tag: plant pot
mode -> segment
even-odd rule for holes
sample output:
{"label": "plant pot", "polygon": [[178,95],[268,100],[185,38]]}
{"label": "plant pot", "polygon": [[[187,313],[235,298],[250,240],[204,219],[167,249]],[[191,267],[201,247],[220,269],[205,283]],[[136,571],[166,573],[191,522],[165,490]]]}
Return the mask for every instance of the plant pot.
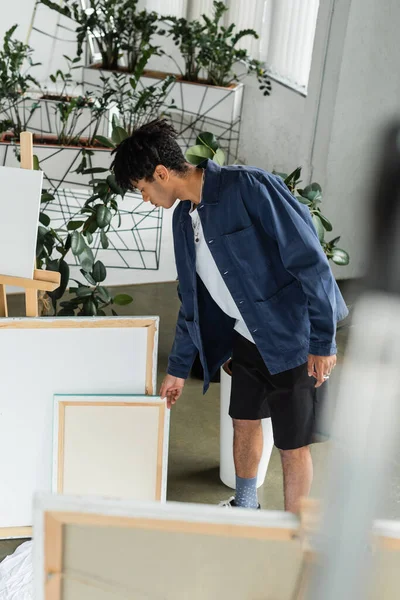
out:
{"label": "plant pot", "polygon": [[[93,156],[87,156],[87,168],[92,167],[96,167],[109,168],[111,161],[110,150],[103,148],[75,146],[61,146],[56,144],[55,136],[41,136],[41,143],[34,139],[33,152],[38,158],[45,175],[44,188],[48,187],[57,188],[73,188],[75,189],[86,188],[90,182],[96,175],[84,175],[75,172],[79,165],[82,159],[82,152],[86,149],[94,152]],[[0,164],[4,166],[18,167],[20,166],[14,152],[14,145],[7,141],[7,135],[3,135],[0,144]]]}
{"label": "plant pot", "polygon": [[[229,87],[223,87],[213,86],[203,83],[186,82],[178,78],[172,87],[166,99],[166,106],[174,100],[177,111],[196,117],[203,117],[229,124],[235,123],[241,116],[244,87],[242,83],[234,84]],[[110,77],[113,72],[104,70],[97,67],[84,67],[82,74],[83,88],[85,92],[102,87],[101,76]],[[147,71],[139,81],[144,88],[156,84],[170,74],[156,71]],[[126,73],[125,76],[128,81],[132,74]],[[123,69],[117,73],[124,73]]]}
{"label": "plant pot", "polygon": [[[204,83],[189,82],[178,79],[175,83],[168,95],[166,102],[168,105],[173,99],[178,111],[194,117],[200,117],[223,122],[228,124],[232,124],[240,118],[242,108],[244,85],[240,83],[227,87],[212,86]],[[155,83],[161,79],[157,77],[158,73],[147,73],[141,79],[141,83],[146,87]]]}
{"label": "plant pot", "polygon": [[[62,130],[62,126],[59,113],[57,109],[60,99],[45,99],[41,98],[37,100],[26,100],[20,105],[19,110],[23,123],[26,119],[26,129],[35,133],[56,135]],[[90,138],[95,129],[96,122],[90,108],[84,107],[76,122],[75,131],[79,137],[86,137]],[[97,129],[97,133],[108,137],[111,133],[111,124],[110,111],[107,111],[101,118]],[[39,104],[39,107],[34,110],[29,118],[30,107],[34,104]],[[70,117],[66,130],[71,122]]]}

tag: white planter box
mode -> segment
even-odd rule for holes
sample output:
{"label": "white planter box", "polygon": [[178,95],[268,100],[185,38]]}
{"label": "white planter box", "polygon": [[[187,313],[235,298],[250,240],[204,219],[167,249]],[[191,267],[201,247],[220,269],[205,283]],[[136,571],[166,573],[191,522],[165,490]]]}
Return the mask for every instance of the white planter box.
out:
{"label": "white planter box", "polygon": [[[212,86],[199,83],[193,83],[182,81],[176,81],[166,99],[167,106],[173,99],[178,111],[194,116],[199,116],[231,124],[240,118],[242,107],[244,87],[242,83],[237,84],[230,88]],[[82,75],[84,91],[89,91],[102,86],[100,76],[110,77],[112,72],[94,68],[84,67]],[[141,77],[141,85],[145,87],[159,83],[161,79],[150,75]],[[126,74],[125,79],[129,80],[131,74]]]}
{"label": "white planter box", "polygon": [[[20,105],[19,110],[22,121],[26,123],[26,129],[35,133],[59,135],[62,129],[62,125],[57,105],[60,102],[56,100],[38,99],[25,99]],[[89,108],[84,108],[77,120],[74,132],[78,137],[89,137],[93,134],[96,124],[93,114]],[[97,134],[106,136],[110,135],[111,122],[110,111],[107,111],[101,118],[97,128]],[[40,104],[32,113],[30,117],[28,116],[33,104]],[[66,131],[67,133],[72,120],[72,115],[67,124]]]}
{"label": "white planter box", "polygon": [[[33,153],[38,156],[41,168],[45,173],[43,187],[56,188],[60,187],[64,188],[79,189],[87,186],[91,179],[96,178],[96,175],[84,175],[75,172],[81,161],[83,148],[54,146],[48,145],[34,144]],[[110,150],[106,149],[97,149],[89,148],[94,152],[93,156],[87,156],[87,168],[92,167],[96,167],[109,168],[111,161]],[[4,166],[20,167],[15,155],[12,144],[4,142],[0,142],[0,164]]]}

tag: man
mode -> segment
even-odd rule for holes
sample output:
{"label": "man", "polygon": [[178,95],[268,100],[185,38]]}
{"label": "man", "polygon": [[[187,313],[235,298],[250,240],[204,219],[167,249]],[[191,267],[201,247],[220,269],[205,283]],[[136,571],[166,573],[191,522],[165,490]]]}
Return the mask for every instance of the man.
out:
{"label": "man", "polygon": [[173,218],[173,232],[181,305],[166,377],[160,391],[170,409],[181,395],[195,357],[199,353],[204,370],[204,394],[208,388],[211,377],[232,357],[232,393],[229,413],[234,424],[234,457],[236,473],[236,496],[222,505],[258,508],[256,481],[263,446],[261,418],[271,417],[275,444],[280,451],[284,476],[285,509],[297,513],[299,498],[309,494],[313,472],[309,446],[314,440],[316,415],[321,389],[336,364],[336,323],[347,315],[347,310],[319,241],[307,207],[297,201],[280,178],[257,168],[240,166],[220,167],[210,160],[196,168],[186,162],[176,141],[176,133],[165,120],[157,120],[138,129],[116,149],[113,169],[120,187],[139,190],[145,202],[168,209],[179,199]]}

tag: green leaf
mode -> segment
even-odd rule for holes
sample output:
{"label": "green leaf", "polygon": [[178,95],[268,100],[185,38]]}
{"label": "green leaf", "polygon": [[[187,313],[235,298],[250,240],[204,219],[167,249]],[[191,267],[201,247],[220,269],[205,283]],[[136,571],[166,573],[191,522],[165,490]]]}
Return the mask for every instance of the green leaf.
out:
{"label": "green leaf", "polygon": [[67,225],[67,230],[70,231],[74,231],[80,228],[86,222],[82,221],[70,221]]}
{"label": "green leaf", "polygon": [[307,206],[311,205],[311,202],[307,199],[301,196],[296,196],[296,199],[303,204],[307,205]]}
{"label": "green leaf", "polygon": [[225,156],[224,152],[220,149],[218,149],[215,154],[213,158],[213,161],[218,164],[218,165],[223,166],[225,162]]}
{"label": "green leaf", "polygon": [[93,268],[92,275],[95,281],[99,283],[103,282],[106,278],[107,274],[106,268],[102,262],[98,261],[94,264]]}
{"label": "green leaf", "polygon": [[40,166],[38,157],[37,155],[33,155],[33,169],[36,170],[40,170]]}
{"label": "green leaf", "polygon": [[99,205],[96,212],[96,219],[98,226],[102,229],[103,229],[109,225],[112,219],[112,214],[110,210],[104,205]]}
{"label": "green leaf", "polygon": [[58,310],[57,316],[64,317],[71,317],[75,316],[75,312],[74,312],[73,308],[62,308],[59,312]]}
{"label": "green leaf", "polygon": [[113,149],[115,148],[115,144],[112,141],[105,137],[100,135],[96,135],[95,138],[96,142],[97,141],[103,146],[107,148],[111,148]]}
{"label": "green leaf", "polygon": [[301,194],[304,198],[305,197],[311,201],[316,203],[321,201],[322,195],[322,191],[321,186],[317,183],[312,183],[312,184],[308,186],[302,190]]}
{"label": "green leaf", "polygon": [[89,168],[84,170],[83,173],[84,175],[88,174],[103,173],[107,172],[110,170],[106,168],[96,167],[92,167],[94,168]]}
{"label": "green leaf", "polygon": [[113,298],[113,302],[118,305],[122,306],[130,304],[133,300],[133,299],[130,295],[124,294],[119,294]]}
{"label": "green leaf", "polygon": [[103,249],[107,249],[109,246],[109,241],[106,233],[104,229],[102,229],[100,233],[100,238]]}
{"label": "green leaf", "polygon": [[84,234],[86,238],[89,245],[91,245],[93,241],[93,234],[89,231],[85,231]]}
{"label": "green leaf", "polygon": [[55,196],[54,195],[47,192],[43,192],[41,196],[41,203],[53,201],[55,198]]}
{"label": "green leaf", "polygon": [[85,272],[91,272],[93,268],[94,260],[93,252],[92,251],[86,244],[83,250],[79,255],[78,257],[80,264],[82,268]]}
{"label": "green leaf", "polygon": [[334,247],[339,240],[340,240],[341,236],[339,236],[335,238],[329,242],[329,245],[332,247]]}
{"label": "green leaf", "polygon": [[128,137],[128,133],[121,127],[117,126],[116,128],[115,126],[112,132],[112,140],[116,146],[122,142],[122,141]]}
{"label": "green leaf", "polygon": [[82,286],[78,288],[76,292],[77,297],[82,298],[87,297],[92,295],[93,291],[91,288],[84,286]]}
{"label": "green leaf", "polygon": [[111,311],[113,316],[118,316],[118,313],[113,309],[111,309]]}
{"label": "green leaf", "polygon": [[55,261],[47,265],[47,269],[50,270],[58,271],[61,276],[60,287],[54,291],[48,293],[54,304],[55,302],[63,297],[68,286],[70,274],[70,270],[68,265],[65,260],[61,259],[59,261]]}
{"label": "green leaf", "polygon": [[96,292],[102,301],[107,304],[111,302],[112,299],[110,294],[107,288],[100,286],[98,288],[97,286]]}
{"label": "green leaf", "polygon": [[96,316],[97,314],[97,309],[96,305],[93,300],[89,299],[85,302],[83,309],[84,309],[84,314],[87,316]]}
{"label": "green leaf", "polygon": [[79,256],[83,251],[86,247],[85,241],[81,233],[74,231],[71,237],[71,249],[73,253],[75,256]]}
{"label": "green leaf", "polygon": [[332,260],[335,264],[342,266],[348,265],[350,260],[349,254],[344,250],[339,248],[335,247],[333,251]]}
{"label": "green leaf", "polygon": [[195,145],[187,150],[185,156],[189,163],[194,165],[198,165],[207,159],[213,159],[214,155],[213,151],[207,147],[202,145]]}
{"label": "green leaf", "polygon": [[115,178],[114,174],[110,174],[107,178],[107,182],[111,190],[116,194],[122,196],[124,196],[125,192],[125,190],[118,185]]}
{"label": "green leaf", "polygon": [[51,220],[49,216],[44,213],[41,212],[39,216],[39,221],[46,227],[48,227],[50,224]]}
{"label": "green leaf", "polygon": [[325,231],[321,221],[318,216],[319,215],[313,214],[312,217],[313,222],[320,241],[321,243],[324,239],[324,235]]}
{"label": "green leaf", "polygon": [[82,269],[80,269],[81,274],[85,277],[85,278],[91,285],[96,286],[96,282],[90,273],[85,271]]}
{"label": "green leaf", "polygon": [[219,145],[216,139],[214,134],[210,132],[203,132],[197,136],[196,143],[196,145],[203,145],[209,148],[215,152],[219,149]]}
{"label": "green leaf", "polygon": [[332,225],[328,219],[323,215],[319,211],[318,215],[326,231],[332,231]]}

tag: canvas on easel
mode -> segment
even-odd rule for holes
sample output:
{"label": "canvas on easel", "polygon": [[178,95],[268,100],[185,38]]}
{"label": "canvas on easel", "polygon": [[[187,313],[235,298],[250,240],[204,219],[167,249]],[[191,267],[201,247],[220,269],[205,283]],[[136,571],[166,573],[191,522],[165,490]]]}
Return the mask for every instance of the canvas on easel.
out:
{"label": "canvas on easel", "polygon": [[36,246],[42,186],[43,173],[39,171],[6,167],[0,167],[0,274],[2,275],[32,279],[34,273]]}
{"label": "canvas on easel", "polygon": [[6,285],[24,289],[25,295],[25,309],[27,317],[39,317],[38,291],[52,292],[59,288],[61,279],[60,273],[35,268],[36,246],[40,209],[43,172],[34,170],[33,141],[33,133],[25,131],[20,134],[20,157],[21,169],[0,167],[0,182],[1,186],[0,201],[1,216],[0,225],[0,317],[8,317],[8,308],[6,292]]}

